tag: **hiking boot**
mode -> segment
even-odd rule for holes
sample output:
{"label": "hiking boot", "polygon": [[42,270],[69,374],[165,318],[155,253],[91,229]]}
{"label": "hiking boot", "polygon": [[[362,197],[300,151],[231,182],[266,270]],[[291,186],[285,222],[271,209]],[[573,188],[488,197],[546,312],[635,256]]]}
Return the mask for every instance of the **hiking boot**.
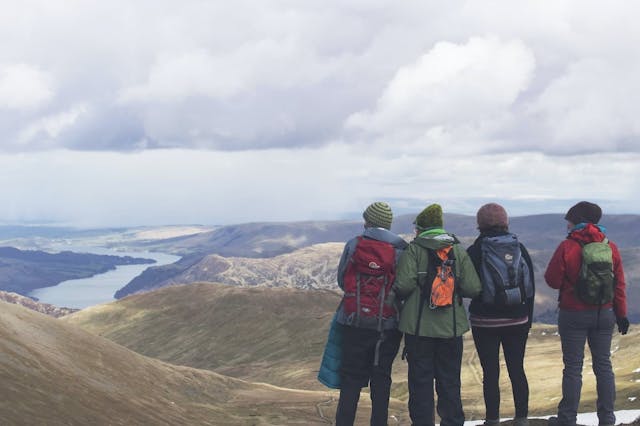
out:
{"label": "hiking boot", "polygon": [[561,422],[560,422],[557,416],[552,416],[548,418],[548,420],[547,425],[550,426],[570,426]]}
{"label": "hiking boot", "polygon": [[517,417],[513,419],[513,426],[529,426],[529,422],[527,417]]}
{"label": "hiking boot", "polygon": [[500,424],[500,420],[498,419],[486,419],[482,426],[497,426]]}

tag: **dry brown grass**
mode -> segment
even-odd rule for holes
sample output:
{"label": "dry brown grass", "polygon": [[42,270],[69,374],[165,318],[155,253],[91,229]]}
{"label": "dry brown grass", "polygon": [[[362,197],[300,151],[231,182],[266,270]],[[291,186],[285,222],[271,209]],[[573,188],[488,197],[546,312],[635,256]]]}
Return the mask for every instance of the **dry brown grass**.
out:
{"label": "dry brown grass", "polygon": [[[208,369],[254,382],[264,382],[297,389],[324,390],[315,378],[331,315],[340,298],[331,292],[317,292],[291,289],[239,288],[203,283],[168,288],[127,298],[118,302],[82,311],[62,320],[79,325],[96,334],[100,334],[141,353],[174,363]],[[559,339],[554,326],[534,325],[529,339],[525,364],[530,386],[530,415],[549,415],[555,412],[561,393],[562,359]],[[634,324],[628,336],[614,335],[613,358],[618,391],[617,409],[640,409],[640,373],[633,372],[640,367],[640,357],[634,349],[640,340],[640,332]],[[465,336],[462,375],[462,398],[467,419],[482,419],[484,415],[481,368],[469,333]],[[394,415],[406,421],[407,365],[397,357],[393,371]],[[588,348],[586,353],[581,412],[595,412],[595,381],[591,368]],[[514,413],[509,380],[504,363],[501,371],[502,417],[509,417]],[[368,396],[361,397],[364,404],[361,410],[366,419]],[[325,410],[332,416],[333,405],[329,403]]]}
{"label": "dry brown grass", "polygon": [[18,306],[0,302],[0,417],[2,425],[247,425],[327,424],[318,414],[318,405],[331,399],[330,393],[289,390],[268,385],[252,384],[208,371],[176,366],[140,355],[108,340],[91,334],[79,328]]}

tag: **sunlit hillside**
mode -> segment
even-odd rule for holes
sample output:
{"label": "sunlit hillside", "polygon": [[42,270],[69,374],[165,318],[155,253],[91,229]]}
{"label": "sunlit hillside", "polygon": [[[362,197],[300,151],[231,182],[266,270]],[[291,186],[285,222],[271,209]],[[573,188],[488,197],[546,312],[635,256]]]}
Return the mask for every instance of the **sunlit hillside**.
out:
{"label": "sunlit hillside", "polygon": [[[240,288],[215,284],[200,283],[183,286],[174,286],[129,297],[117,302],[87,309],[61,319],[113,340],[135,351],[173,363],[208,369],[240,378],[293,388],[323,390],[315,378],[330,319],[340,297],[330,292],[272,288]],[[527,351],[526,364],[531,390],[530,415],[542,415],[553,413],[559,400],[562,363],[559,338],[553,326],[535,325],[531,332]],[[614,335],[613,357],[618,387],[617,408],[640,409],[640,359],[635,350],[640,342],[640,329],[634,326],[628,336]],[[482,396],[481,371],[470,334],[466,334],[462,377],[464,406],[468,419],[481,419],[484,415]],[[581,411],[595,411],[595,384],[587,355],[585,362],[584,384]],[[402,401],[407,400],[406,363],[398,357],[394,365],[393,396]],[[503,367],[502,381],[503,397],[503,415],[507,417],[513,413],[507,374]]]}
{"label": "sunlit hillside", "polygon": [[140,355],[101,337],[96,336],[72,325],[15,305],[0,302],[0,423],[4,426],[47,425],[123,425],[240,425],[327,424],[321,416],[330,415],[334,405],[328,393],[287,390],[264,384],[254,384],[220,375],[214,372],[172,365]]}

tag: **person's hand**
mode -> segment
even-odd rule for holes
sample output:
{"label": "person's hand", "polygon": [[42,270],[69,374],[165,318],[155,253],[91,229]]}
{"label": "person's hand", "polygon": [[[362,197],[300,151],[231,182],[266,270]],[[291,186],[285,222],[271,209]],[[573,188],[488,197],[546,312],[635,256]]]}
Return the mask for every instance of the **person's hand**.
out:
{"label": "person's hand", "polygon": [[630,325],[629,321],[627,317],[619,317],[621,318],[616,318],[616,320],[618,327],[618,331],[623,335],[627,334]]}

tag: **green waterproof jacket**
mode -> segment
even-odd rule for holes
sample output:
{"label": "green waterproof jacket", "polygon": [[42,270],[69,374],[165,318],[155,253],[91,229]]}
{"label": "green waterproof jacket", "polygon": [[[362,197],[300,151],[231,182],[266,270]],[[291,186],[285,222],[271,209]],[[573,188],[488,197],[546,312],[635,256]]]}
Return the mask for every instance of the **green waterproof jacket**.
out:
{"label": "green waterproof jacket", "polygon": [[427,273],[429,260],[428,249],[436,250],[453,244],[455,283],[456,288],[453,306],[434,309],[429,308],[429,295],[423,306],[419,330],[419,336],[439,338],[449,338],[461,335],[470,329],[465,309],[461,302],[463,297],[472,298],[476,296],[481,292],[482,286],[471,259],[455,237],[442,229],[433,228],[425,231],[413,240],[401,256],[398,263],[394,288],[397,297],[405,301],[400,316],[399,330],[405,333],[415,335],[421,299],[421,293],[419,285],[419,276]]}

